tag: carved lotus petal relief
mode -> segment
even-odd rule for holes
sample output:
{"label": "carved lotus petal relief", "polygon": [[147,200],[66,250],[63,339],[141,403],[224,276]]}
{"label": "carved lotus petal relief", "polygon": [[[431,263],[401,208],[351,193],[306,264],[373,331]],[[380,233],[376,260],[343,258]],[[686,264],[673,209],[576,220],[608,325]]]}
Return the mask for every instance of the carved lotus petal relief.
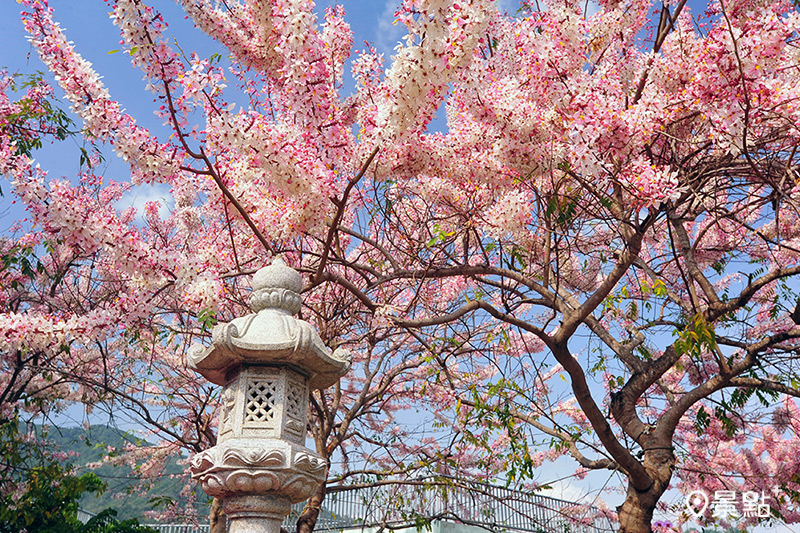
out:
{"label": "carved lotus petal relief", "polygon": [[223,497],[240,494],[279,494],[294,501],[301,501],[308,498],[322,479],[304,474],[300,474],[287,470],[277,470],[273,471],[260,469],[256,470],[236,469],[234,470],[224,470],[200,476],[201,485],[208,495],[219,497]]}
{"label": "carved lotus petal relief", "polygon": [[281,450],[245,449],[228,448],[224,452],[219,466],[243,466],[247,467],[270,466],[284,466],[286,463],[286,456]]}

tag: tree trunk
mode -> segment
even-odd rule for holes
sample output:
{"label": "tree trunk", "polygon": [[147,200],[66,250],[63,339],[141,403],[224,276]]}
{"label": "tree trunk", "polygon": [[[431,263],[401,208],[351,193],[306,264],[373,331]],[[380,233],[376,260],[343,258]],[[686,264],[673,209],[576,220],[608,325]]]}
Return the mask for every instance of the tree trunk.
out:
{"label": "tree trunk", "polygon": [[629,482],[626,499],[621,506],[617,508],[620,526],[619,533],[652,533],[651,525],[654,511],[659,500],[668,487],[674,468],[675,459],[671,449],[657,449],[645,453],[644,466],[653,481],[652,485],[645,491],[639,491]]}
{"label": "tree trunk", "polygon": [[217,498],[213,498],[211,506],[209,518],[210,522],[210,533],[226,533],[226,519],[219,500]]}
{"label": "tree trunk", "polygon": [[326,482],[323,481],[309,499],[300,516],[298,519],[296,533],[313,533],[319,516],[321,506],[326,494]]}
{"label": "tree trunk", "polygon": [[620,528],[620,533],[652,533],[651,525],[653,514],[658,497],[653,494],[652,488],[644,492],[639,492],[629,483],[626,499],[618,509],[618,513]]}

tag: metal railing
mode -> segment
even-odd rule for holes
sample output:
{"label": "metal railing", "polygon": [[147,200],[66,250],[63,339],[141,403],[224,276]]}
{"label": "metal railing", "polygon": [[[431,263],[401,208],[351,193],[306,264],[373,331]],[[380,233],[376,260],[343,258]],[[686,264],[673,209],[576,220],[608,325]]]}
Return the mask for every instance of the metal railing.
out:
{"label": "metal railing", "polygon": [[210,533],[210,527],[208,524],[202,525],[178,524],[145,524],[145,525],[154,529],[160,533]]}
{"label": "metal railing", "polygon": [[[325,497],[316,527],[317,531],[382,527],[395,529],[407,526],[423,527],[435,520],[445,520],[478,526],[493,531],[520,531],[536,533],[564,532],[595,533],[617,530],[614,524],[596,508],[559,499],[481,483],[442,478],[373,487],[332,491]],[[302,511],[304,504],[297,504],[282,525],[290,533],[294,532],[296,519]]]}
{"label": "metal railing", "polygon": [[[518,531],[534,533],[602,533],[616,531],[615,524],[595,507],[559,499],[481,483],[445,478],[435,478],[344,490],[337,488],[330,490],[323,503],[315,531],[334,531],[358,529],[399,529],[412,526],[423,532],[434,521],[443,520],[477,526],[492,531]],[[209,525],[147,524],[161,533],[209,533]],[[306,504],[302,503],[295,505],[282,525],[289,533],[295,533],[297,519]]]}

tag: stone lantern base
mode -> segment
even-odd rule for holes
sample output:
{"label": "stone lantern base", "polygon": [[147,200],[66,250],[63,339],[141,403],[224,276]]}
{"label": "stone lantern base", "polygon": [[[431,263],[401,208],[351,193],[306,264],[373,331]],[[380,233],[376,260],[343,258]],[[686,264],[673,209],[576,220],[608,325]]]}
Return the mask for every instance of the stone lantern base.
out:
{"label": "stone lantern base", "polygon": [[276,495],[242,495],[229,498],[224,501],[223,510],[226,516],[228,525],[227,533],[280,533],[282,521],[291,511],[291,501]]}
{"label": "stone lantern base", "polygon": [[307,499],[325,479],[325,461],[303,446],[278,439],[266,439],[254,442],[250,440],[233,438],[196,455],[191,462],[191,471],[207,494],[220,500],[229,525],[227,533],[279,533],[282,520],[290,513],[292,504]]}

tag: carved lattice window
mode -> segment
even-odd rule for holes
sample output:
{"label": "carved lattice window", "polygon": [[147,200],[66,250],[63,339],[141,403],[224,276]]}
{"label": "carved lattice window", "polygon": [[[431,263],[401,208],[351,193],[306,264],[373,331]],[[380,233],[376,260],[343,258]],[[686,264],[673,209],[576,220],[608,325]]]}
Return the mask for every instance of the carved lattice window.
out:
{"label": "carved lattice window", "polygon": [[245,414],[245,422],[269,422],[273,420],[275,413],[275,408],[276,390],[277,382],[260,379],[250,379],[247,384]]}
{"label": "carved lattice window", "polygon": [[304,405],[303,388],[294,383],[290,383],[288,387],[286,402],[286,412],[289,417],[298,420],[303,420],[304,411]]}

